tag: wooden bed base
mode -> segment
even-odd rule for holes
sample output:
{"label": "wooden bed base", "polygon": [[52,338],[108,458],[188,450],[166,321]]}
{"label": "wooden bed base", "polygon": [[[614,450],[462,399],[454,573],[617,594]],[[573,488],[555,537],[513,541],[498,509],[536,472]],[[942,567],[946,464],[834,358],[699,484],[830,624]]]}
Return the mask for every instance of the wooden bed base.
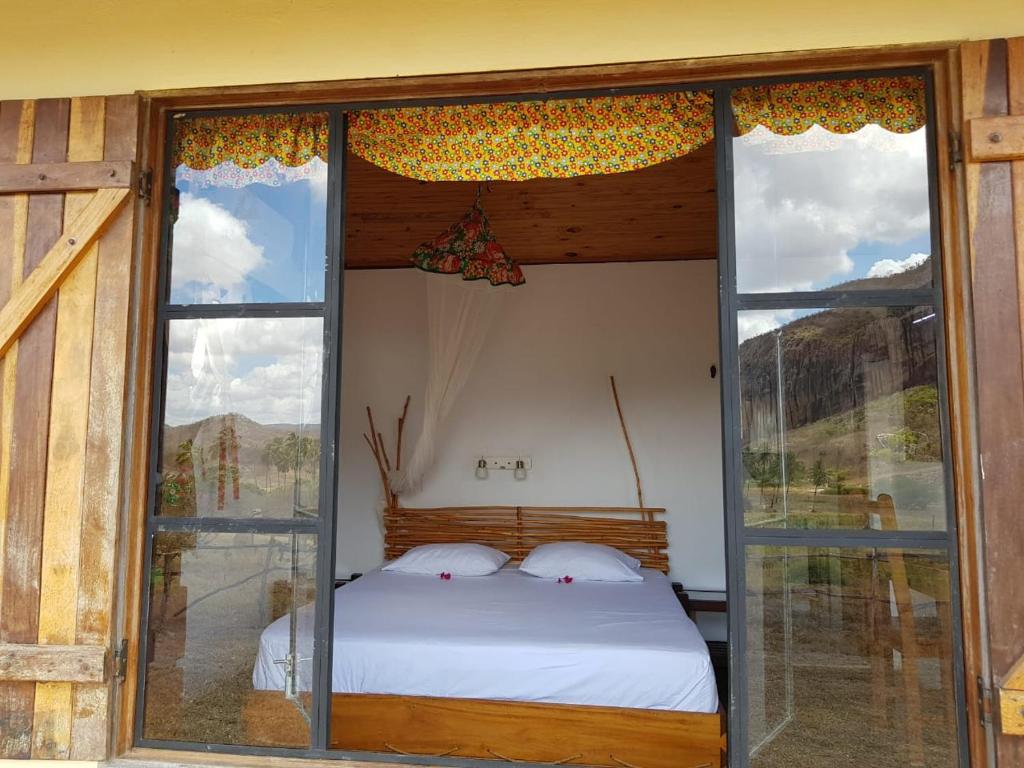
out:
{"label": "wooden bed base", "polygon": [[[725,763],[726,736],[724,712],[709,714],[656,710],[466,699],[365,694],[333,694],[330,748],[339,750],[380,752],[425,757],[454,757],[626,768],[721,768]],[[255,691],[244,711],[249,742],[255,745],[292,743],[304,746],[308,727],[294,704],[277,692]]]}
{"label": "wooden bed base", "polygon": [[[447,756],[527,762],[601,766],[605,768],[722,768],[726,743],[724,715],[659,710],[467,699],[368,694],[333,694],[330,748],[348,751],[384,752],[425,757]],[[668,571],[668,541],[663,509],[639,507],[534,507],[494,506],[417,509],[389,507],[385,512],[385,559],[395,558],[417,545],[441,542],[473,542],[500,548],[516,563],[541,543],[578,540],[611,545],[637,557],[645,567]],[[308,745],[308,726],[296,706],[278,692],[254,691],[243,713],[251,745]]]}

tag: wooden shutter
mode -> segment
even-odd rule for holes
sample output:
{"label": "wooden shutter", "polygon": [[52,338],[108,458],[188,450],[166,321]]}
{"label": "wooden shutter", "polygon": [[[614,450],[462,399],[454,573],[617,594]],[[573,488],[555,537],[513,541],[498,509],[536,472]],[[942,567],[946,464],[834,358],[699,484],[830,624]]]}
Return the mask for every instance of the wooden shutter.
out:
{"label": "wooden shutter", "polygon": [[133,223],[132,181],[138,130],[138,98],[131,96],[0,102],[0,595],[0,758],[68,758],[94,760],[107,757],[112,687],[112,617],[122,446]]}
{"label": "wooden shutter", "polygon": [[967,43],[961,47],[962,83],[967,194],[975,333],[979,449],[981,462],[987,626],[993,680],[997,689],[996,725],[998,765],[1007,767],[1024,765],[1024,654],[1024,368],[1024,128],[1024,38]]}

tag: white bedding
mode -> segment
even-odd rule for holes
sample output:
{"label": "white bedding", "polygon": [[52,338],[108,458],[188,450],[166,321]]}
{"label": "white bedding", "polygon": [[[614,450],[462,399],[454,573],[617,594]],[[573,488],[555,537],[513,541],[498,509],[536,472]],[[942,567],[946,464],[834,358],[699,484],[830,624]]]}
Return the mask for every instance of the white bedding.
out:
{"label": "white bedding", "polygon": [[[698,630],[682,610],[664,573],[642,568],[643,583],[575,582],[568,584],[532,577],[510,566],[490,576],[441,579],[437,577],[376,570],[335,591],[333,692],[472,698],[711,712],[719,708],[715,679],[706,645]],[[256,690],[284,690],[285,680],[284,660],[289,648],[289,619],[286,615],[269,626],[262,634],[252,680]],[[299,648],[310,648],[311,610],[299,611]],[[309,690],[309,659],[299,659],[298,688]]]}

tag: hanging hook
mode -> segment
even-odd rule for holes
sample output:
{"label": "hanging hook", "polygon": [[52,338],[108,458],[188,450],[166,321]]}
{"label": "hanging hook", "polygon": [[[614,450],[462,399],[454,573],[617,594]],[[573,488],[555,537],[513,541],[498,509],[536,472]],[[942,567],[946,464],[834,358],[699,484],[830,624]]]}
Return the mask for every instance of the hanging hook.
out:
{"label": "hanging hook", "polygon": [[482,194],[485,188],[488,193],[492,193],[492,189],[489,181],[479,181],[477,186],[476,197],[475,201],[476,205],[480,205]]}

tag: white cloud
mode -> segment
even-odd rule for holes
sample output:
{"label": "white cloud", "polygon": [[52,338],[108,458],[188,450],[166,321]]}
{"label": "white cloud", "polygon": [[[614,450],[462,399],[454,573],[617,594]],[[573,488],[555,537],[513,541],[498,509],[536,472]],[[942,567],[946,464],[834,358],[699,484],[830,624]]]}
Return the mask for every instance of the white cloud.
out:
{"label": "white cloud", "polygon": [[749,339],[777,329],[794,319],[795,310],[750,310],[739,312],[737,316],[737,324],[738,340],[740,344]]}
{"label": "white cloud", "polygon": [[165,421],[170,424],[190,423],[214,415],[232,412],[241,414],[259,423],[318,423],[320,419],[323,323],[319,318],[221,318],[171,321],[169,334],[167,388]]}
{"label": "white cloud", "polygon": [[310,163],[310,174],[302,180],[309,185],[312,195],[312,202],[318,206],[322,206],[326,203],[328,174],[328,165],[318,158],[314,158]]}
{"label": "white cloud", "polygon": [[243,301],[247,277],[266,263],[262,248],[250,239],[247,224],[223,207],[207,199],[183,192],[180,199],[179,216],[174,228],[172,267],[172,291],[180,290],[188,283],[198,284],[197,291],[187,290],[191,303],[218,303]]}
{"label": "white cloud", "polygon": [[734,141],[736,220],[739,289],[745,292],[803,290],[824,287],[855,277],[850,251],[863,242],[900,243],[927,233],[929,224],[925,130],[903,135],[891,134],[876,126],[868,126],[857,133],[841,136],[830,135],[816,127],[796,137],[773,138],[762,128]]}
{"label": "white cloud", "polygon": [[929,254],[921,253],[913,253],[906,258],[901,260],[889,259],[882,259],[875,262],[868,271],[867,277],[888,277],[908,271],[917,267],[924,263],[929,258]]}

